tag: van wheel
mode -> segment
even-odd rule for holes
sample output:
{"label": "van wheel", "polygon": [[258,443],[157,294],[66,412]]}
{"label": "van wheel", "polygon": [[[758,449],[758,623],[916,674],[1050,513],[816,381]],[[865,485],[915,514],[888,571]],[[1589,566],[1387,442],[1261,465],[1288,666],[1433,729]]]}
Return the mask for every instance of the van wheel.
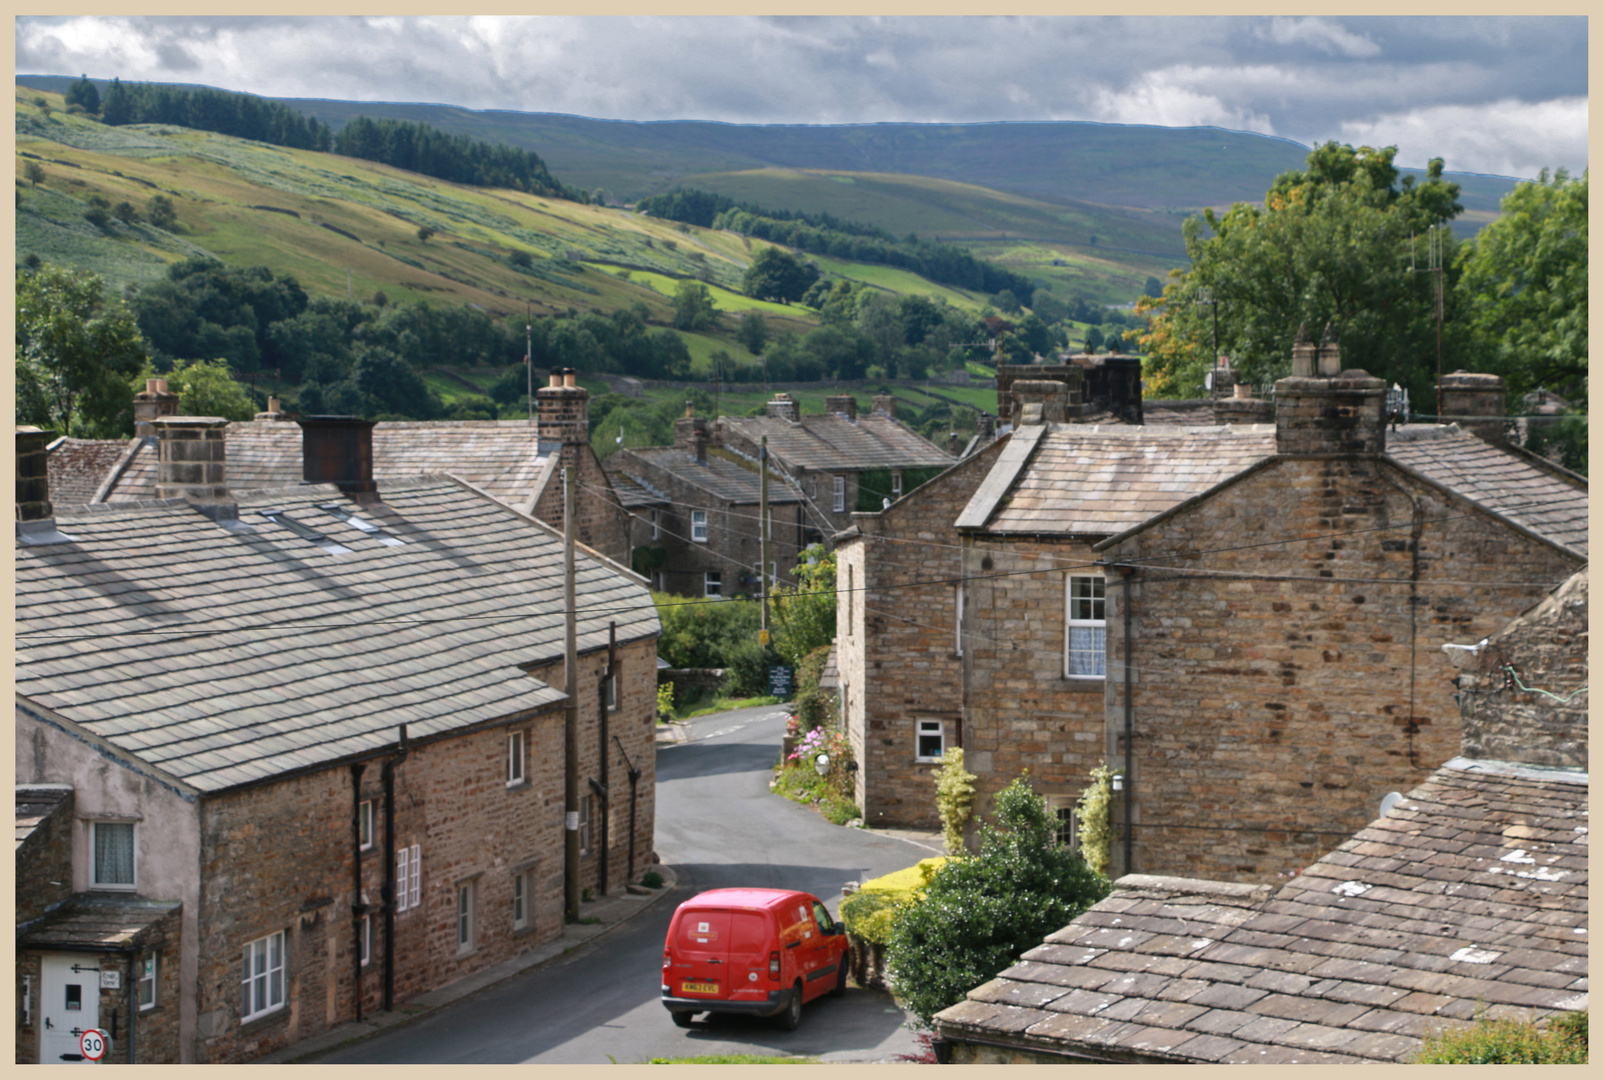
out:
{"label": "van wheel", "polygon": [[838,962],[838,976],[829,996],[840,998],[846,993],[848,973],[846,961],[847,957],[844,953]]}
{"label": "van wheel", "polygon": [[670,1014],[674,1024],[678,1027],[683,1028],[689,1028],[692,1024],[694,1013],[686,1011],[672,1011]]}
{"label": "van wheel", "polygon": [[803,984],[799,979],[794,986],[791,1000],[785,1011],[779,1015],[779,1024],[785,1030],[796,1030],[799,1025],[801,1017],[803,1000]]}

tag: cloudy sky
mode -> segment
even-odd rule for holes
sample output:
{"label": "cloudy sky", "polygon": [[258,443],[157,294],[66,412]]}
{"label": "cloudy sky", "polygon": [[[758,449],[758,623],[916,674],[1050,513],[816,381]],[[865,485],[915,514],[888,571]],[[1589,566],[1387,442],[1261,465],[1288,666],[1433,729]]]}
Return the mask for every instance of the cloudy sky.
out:
{"label": "cloudy sky", "polygon": [[1209,125],[1284,137],[1308,145],[1325,140],[1399,146],[1399,163],[1416,167],[1439,155],[1451,170],[1530,177],[1545,165],[1581,173],[1587,155],[1587,24],[1584,18],[1405,17],[1401,18],[763,17],[60,17],[17,18],[16,72],[186,82],[275,96],[424,102],[630,120],[698,119],[745,123],[826,123],[1074,120],[1178,126]]}

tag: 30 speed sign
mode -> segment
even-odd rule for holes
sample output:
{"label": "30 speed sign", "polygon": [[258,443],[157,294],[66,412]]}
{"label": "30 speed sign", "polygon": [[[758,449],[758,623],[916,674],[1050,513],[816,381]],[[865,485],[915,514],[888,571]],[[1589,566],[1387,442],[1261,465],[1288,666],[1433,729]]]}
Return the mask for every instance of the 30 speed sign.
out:
{"label": "30 speed sign", "polygon": [[91,1061],[100,1061],[107,1051],[107,1046],[104,1033],[96,1029],[88,1029],[82,1033],[80,1041],[81,1051],[85,1059]]}

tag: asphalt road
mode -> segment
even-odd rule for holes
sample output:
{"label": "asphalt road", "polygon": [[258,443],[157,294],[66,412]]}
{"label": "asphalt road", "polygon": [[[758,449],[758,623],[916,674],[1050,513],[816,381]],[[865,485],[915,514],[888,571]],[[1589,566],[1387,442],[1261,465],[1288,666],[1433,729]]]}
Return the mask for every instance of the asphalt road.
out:
{"label": "asphalt road", "polygon": [[689,1030],[676,1028],[659,1001],[662,946],[676,904],[705,889],[738,885],[796,888],[816,893],[837,912],[843,883],[899,870],[930,854],[928,850],[898,839],[831,825],[819,816],[768,791],[768,782],[779,751],[785,713],[772,706],[731,712],[692,721],[692,741],[658,749],[656,851],[679,875],[675,891],[631,922],[574,952],[400,1027],[318,1059],[321,1063],[637,1063],[653,1058],[743,1053],[816,1056],[832,1061],[889,1061],[917,1050],[915,1035],[904,1026],[907,1016],[887,995],[852,987],[843,998],[809,1002],[799,1029],[788,1033],[768,1019],[702,1015]]}

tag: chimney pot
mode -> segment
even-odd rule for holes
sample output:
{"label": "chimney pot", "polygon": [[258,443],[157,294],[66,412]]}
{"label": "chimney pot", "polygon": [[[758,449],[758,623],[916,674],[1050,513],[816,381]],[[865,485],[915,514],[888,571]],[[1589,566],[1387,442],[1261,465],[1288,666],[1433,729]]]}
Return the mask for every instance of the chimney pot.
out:
{"label": "chimney pot", "polygon": [[563,382],[562,384],[564,388],[576,388],[576,373],[574,368],[565,368],[563,371]]}

